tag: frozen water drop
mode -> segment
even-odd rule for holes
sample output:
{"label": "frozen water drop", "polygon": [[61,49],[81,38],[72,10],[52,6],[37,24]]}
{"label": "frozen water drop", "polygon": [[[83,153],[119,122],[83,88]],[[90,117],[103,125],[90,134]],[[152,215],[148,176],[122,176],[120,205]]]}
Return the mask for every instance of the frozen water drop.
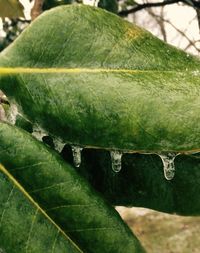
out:
{"label": "frozen water drop", "polygon": [[40,141],[42,141],[42,139],[43,137],[49,135],[45,132],[47,131],[45,131],[40,127],[38,125],[34,125],[33,128],[33,130],[32,135],[37,139]]}
{"label": "frozen water drop", "polygon": [[16,105],[15,104],[11,104],[8,112],[7,119],[10,124],[15,125],[18,113],[18,109]]}
{"label": "frozen water drop", "polygon": [[73,145],[71,146],[72,150],[73,158],[74,165],[75,167],[79,167],[81,163],[81,152],[83,148],[79,146],[75,146]]}
{"label": "frozen water drop", "polygon": [[65,145],[65,143],[64,143],[58,139],[54,139],[54,146],[56,150],[60,153],[63,149]]}
{"label": "frozen water drop", "polygon": [[122,152],[116,150],[114,151],[110,151],[111,161],[112,165],[112,169],[114,172],[118,172],[120,171],[122,166],[121,163],[122,156]]}
{"label": "frozen water drop", "polygon": [[178,154],[172,153],[168,153],[166,154],[159,154],[160,157],[163,163],[163,165],[164,175],[167,180],[172,180],[174,178],[175,174],[175,166],[174,161],[177,155]]}

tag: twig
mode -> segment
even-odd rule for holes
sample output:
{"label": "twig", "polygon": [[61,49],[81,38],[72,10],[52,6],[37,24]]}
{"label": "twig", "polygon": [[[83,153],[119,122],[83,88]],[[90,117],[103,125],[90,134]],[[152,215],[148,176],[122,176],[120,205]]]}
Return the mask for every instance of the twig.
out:
{"label": "twig", "polygon": [[178,28],[172,23],[168,20],[163,18],[164,17],[158,16],[159,15],[154,14],[155,18],[157,16],[157,18],[158,18],[164,22],[164,23],[168,23],[170,25],[180,34],[186,39],[187,39],[187,40],[191,46],[192,46],[198,51],[196,52],[200,52],[200,49],[196,46],[194,41],[193,41],[186,35],[184,31],[182,31]]}
{"label": "twig", "polygon": [[142,4],[135,3],[135,6],[134,4],[133,8],[127,10],[123,10],[118,13],[118,15],[122,16],[126,16],[131,13],[134,13],[143,9],[148,8],[155,7],[159,7],[173,4],[178,3],[183,3],[197,9],[200,8],[200,2],[199,2],[195,0],[188,1],[186,0],[165,0],[161,2],[146,3]]}
{"label": "twig", "polygon": [[31,23],[31,20],[24,19],[18,18],[16,20],[22,23]]}
{"label": "twig", "polygon": [[196,10],[198,23],[199,29],[199,34],[200,32],[200,9],[198,9]]}
{"label": "twig", "polygon": [[161,9],[160,16],[156,15],[152,10],[150,7],[148,10],[146,10],[149,14],[150,15],[153,17],[159,26],[161,31],[162,37],[163,35],[163,39],[166,43],[167,41],[167,36],[165,28],[164,17],[164,6],[162,6]]}
{"label": "twig", "polygon": [[31,11],[31,19],[33,20],[39,16],[42,12],[42,8],[43,6],[44,0],[35,0],[33,7]]}

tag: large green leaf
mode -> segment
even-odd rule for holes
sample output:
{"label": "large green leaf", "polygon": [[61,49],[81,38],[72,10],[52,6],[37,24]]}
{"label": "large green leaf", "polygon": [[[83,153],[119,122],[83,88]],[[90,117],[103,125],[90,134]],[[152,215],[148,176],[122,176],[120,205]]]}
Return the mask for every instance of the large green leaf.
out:
{"label": "large green leaf", "polygon": [[0,203],[0,252],[8,252],[12,253],[27,252],[37,253],[42,252],[63,252],[80,253],[82,252],[71,240],[54,222],[45,212],[30,196],[16,180],[9,173],[0,163],[0,182],[1,186]]}
{"label": "large green leaf", "polygon": [[107,204],[73,168],[62,160],[59,155],[52,151],[29,134],[13,126],[0,122],[0,162],[4,167],[0,166],[0,180],[1,184],[0,205],[0,248],[10,253],[27,252],[64,252],[84,252],[91,253],[114,252],[124,253],[137,252],[135,253],[144,252],[139,243],[127,226],[123,222],[115,210]]}
{"label": "large green leaf", "polygon": [[119,149],[130,152],[149,152],[172,151],[183,152],[200,150],[200,101],[199,97],[200,89],[199,59],[194,57],[166,44],[142,29],[129,23],[114,15],[103,10],[83,5],[74,5],[58,7],[42,15],[26,29],[16,41],[1,54],[0,61],[1,71],[0,87],[19,107],[33,123],[44,129],[47,133],[60,139],[64,142],[76,144],[88,147],[108,149]]}

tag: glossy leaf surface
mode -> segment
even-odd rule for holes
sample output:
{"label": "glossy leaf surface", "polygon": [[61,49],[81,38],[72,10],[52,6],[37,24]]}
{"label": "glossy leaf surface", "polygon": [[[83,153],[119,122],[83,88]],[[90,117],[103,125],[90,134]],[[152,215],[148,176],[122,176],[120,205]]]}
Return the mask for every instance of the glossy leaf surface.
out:
{"label": "glossy leaf surface", "polygon": [[[139,243],[130,230],[123,222],[116,211],[104,201],[82,177],[69,165],[64,162],[57,153],[52,151],[29,134],[24,131],[17,128],[1,122],[0,125],[0,162],[6,169],[1,166],[1,175],[0,179],[2,182],[0,208],[2,222],[0,225],[0,238],[5,240],[0,240],[0,246],[7,252],[27,252],[29,246],[32,252],[42,252],[53,247],[59,247],[54,252],[89,252],[93,253],[112,252],[144,252]],[[42,233],[46,233],[35,246],[35,240]],[[22,235],[13,239],[12,234],[22,231]],[[59,229],[58,243],[54,242]],[[66,247],[65,251],[61,250]],[[48,236],[48,240],[44,239]],[[25,189],[20,188],[19,185]]]}
{"label": "glossy leaf surface", "polygon": [[9,47],[0,56],[1,75],[0,86],[9,97],[13,100],[32,122],[45,130],[48,134],[58,137],[64,142],[76,144],[88,147],[108,149],[120,149],[130,152],[148,152],[171,151],[183,152],[199,150],[200,130],[200,88],[199,59],[185,53],[161,41],[142,29],[129,23],[114,15],[103,10],[81,5],[72,5],[53,9],[42,15]]}

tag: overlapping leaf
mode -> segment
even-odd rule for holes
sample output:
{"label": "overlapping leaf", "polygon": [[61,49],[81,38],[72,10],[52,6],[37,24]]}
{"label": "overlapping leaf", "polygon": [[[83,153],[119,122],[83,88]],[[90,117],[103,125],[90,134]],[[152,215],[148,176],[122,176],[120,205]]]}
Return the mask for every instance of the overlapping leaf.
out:
{"label": "overlapping leaf", "polygon": [[0,166],[1,195],[0,196],[0,248],[10,253],[19,252],[62,252],[93,252],[97,253],[108,252],[143,252],[142,248],[127,226],[122,221],[116,211],[105,202],[72,167],[66,164],[56,153],[51,151],[43,144],[39,142],[29,134],[5,123],[0,123],[0,161],[3,166]]}

